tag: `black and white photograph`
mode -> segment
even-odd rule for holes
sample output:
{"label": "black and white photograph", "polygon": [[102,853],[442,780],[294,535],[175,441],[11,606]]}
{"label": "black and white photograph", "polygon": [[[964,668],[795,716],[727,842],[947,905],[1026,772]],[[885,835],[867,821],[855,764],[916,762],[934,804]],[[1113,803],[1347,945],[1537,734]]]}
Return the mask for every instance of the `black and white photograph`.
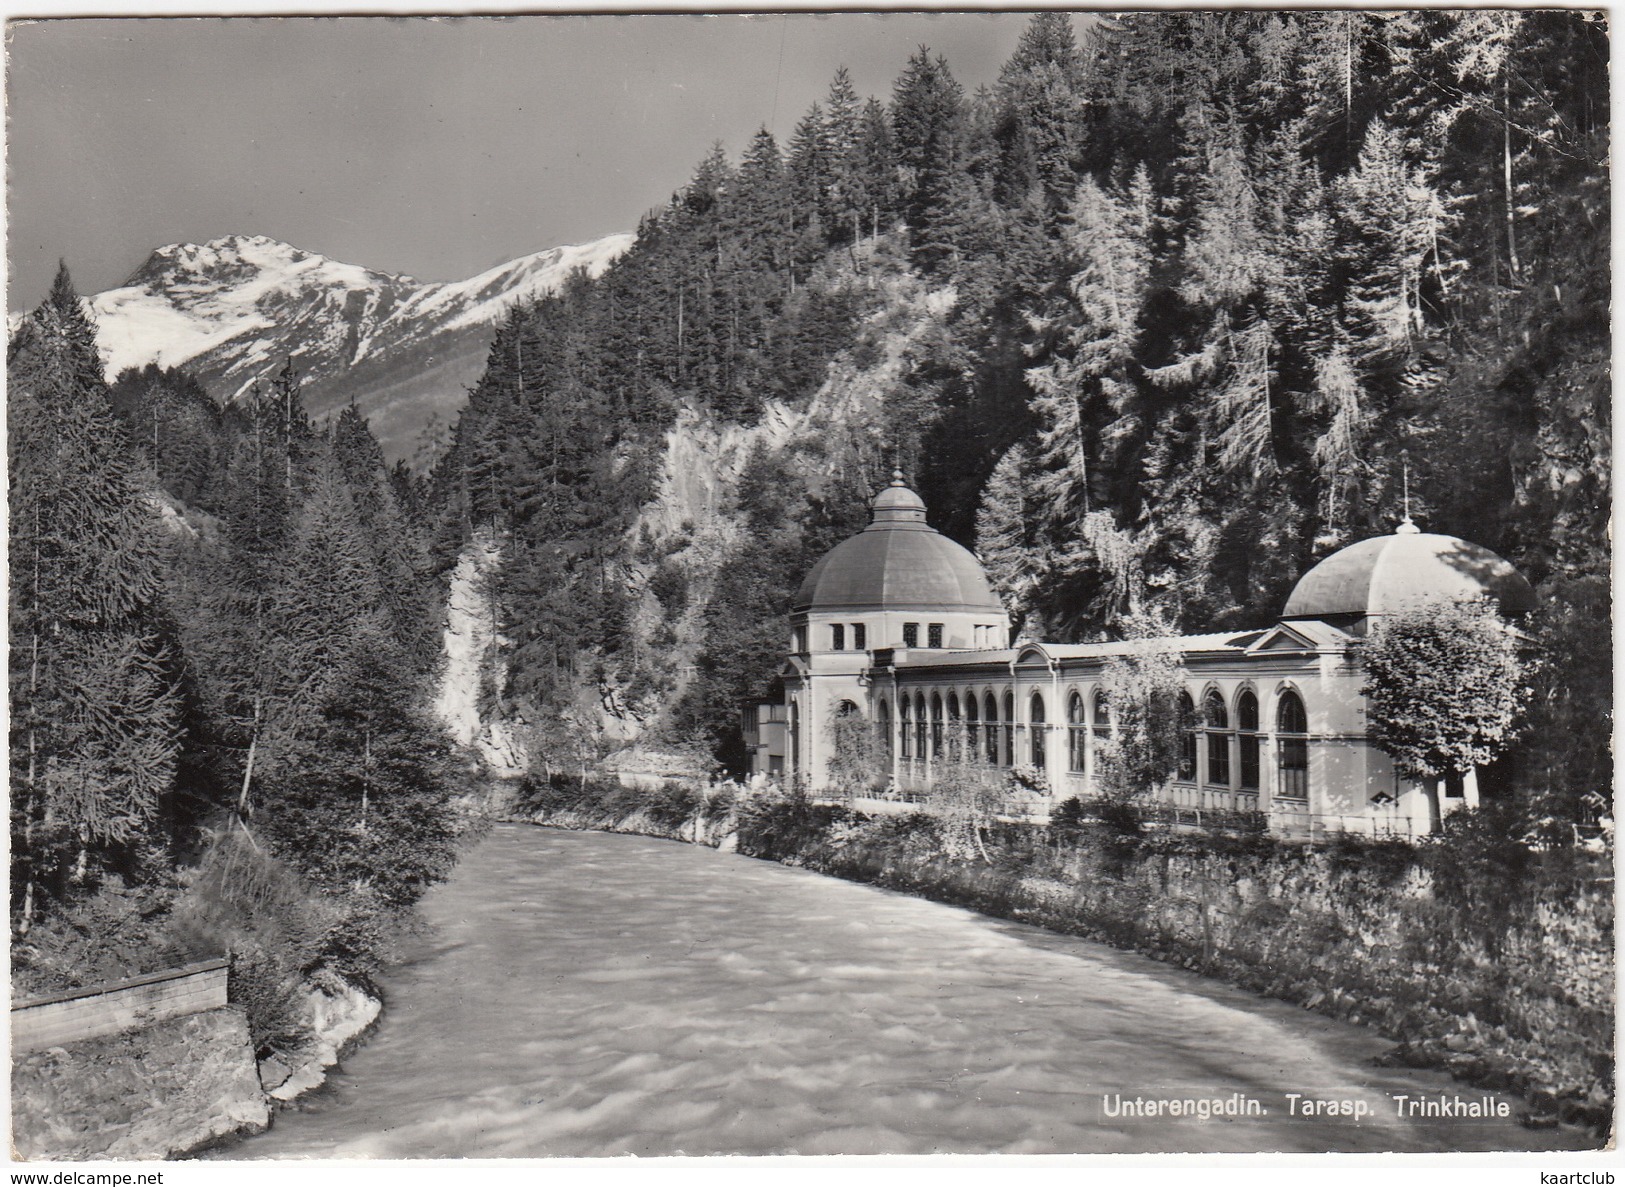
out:
{"label": "black and white photograph", "polygon": [[996,1166],[1159,1167],[1091,1155],[1499,1156],[1540,1172],[1615,1168],[1610,12],[1575,8],[1228,9],[9,16],[6,22],[10,1166],[181,1163],[225,1177],[266,1161],[410,1169],[424,1160],[588,1160],[862,1168],[997,1155]]}

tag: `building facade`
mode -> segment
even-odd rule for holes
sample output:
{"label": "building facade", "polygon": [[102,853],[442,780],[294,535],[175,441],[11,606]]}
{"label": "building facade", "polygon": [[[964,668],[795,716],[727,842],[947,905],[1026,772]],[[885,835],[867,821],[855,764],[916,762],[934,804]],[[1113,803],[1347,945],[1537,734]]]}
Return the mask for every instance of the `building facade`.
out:
{"label": "building facade", "polygon": [[1041,817],[1062,800],[1102,795],[1100,757],[1116,729],[1104,680],[1111,659],[1147,650],[1167,654],[1178,665],[1185,719],[1178,770],[1159,795],[1174,817],[1257,811],[1283,836],[1333,831],[1422,835],[1433,830],[1446,813],[1477,802],[1477,776],[1423,785],[1403,778],[1368,735],[1359,642],[1381,616],[1433,602],[1491,595],[1509,617],[1533,606],[1529,584],[1499,556],[1453,537],[1421,532],[1407,521],[1392,534],[1359,542],[1323,560],[1300,579],[1277,622],[1257,630],[1091,644],[1011,643],[1009,618],[974,555],[929,527],[923,502],[896,476],[874,501],[872,524],[825,555],[805,578],[792,607],[790,655],[780,674],[784,696],[746,711],[782,729],[771,766],[766,746],[752,770],[802,779],[813,791],[852,786],[842,735],[867,737],[864,759],[874,800],[925,799],[950,765],[1010,775],[1011,810]]}

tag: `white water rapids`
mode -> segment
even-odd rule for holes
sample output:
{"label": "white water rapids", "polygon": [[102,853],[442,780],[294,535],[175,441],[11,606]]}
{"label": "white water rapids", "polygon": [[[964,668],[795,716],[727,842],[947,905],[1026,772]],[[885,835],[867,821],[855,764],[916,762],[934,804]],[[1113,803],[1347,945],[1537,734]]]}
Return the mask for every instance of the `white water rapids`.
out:
{"label": "white water rapids", "polygon": [[[1583,1145],[1566,1134],[1529,1132],[1511,1120],[1399,1119],[1392,1095],[1484,1097],[1433,1073],[1373,1068],[1370,1059],[1389,1046],[1379,1036],[1096,944],[766,862],[655,839],[499,825],[424,902],[433,932],[408,963],[391,971],[381,1028],[314,1100],[279,1117],[272,1131],[223,1152],[227,1157],[527,1157],[553,1155],[976,1153],[1534,1149]],[[1267,1115],[1227,1118],[1107,1116],[1114,1099],[1236,1099],[1257,1099]],[[1368,1103],[1368,1118],[1289,1116],[1287,1094]]]}

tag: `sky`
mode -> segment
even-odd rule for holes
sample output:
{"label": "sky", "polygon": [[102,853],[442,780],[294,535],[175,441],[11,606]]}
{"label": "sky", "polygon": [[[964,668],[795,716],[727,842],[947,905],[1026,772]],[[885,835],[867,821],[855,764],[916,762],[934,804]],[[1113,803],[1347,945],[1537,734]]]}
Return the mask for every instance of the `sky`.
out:
{"label": "sky", "polygon": [[640,214],[664,204],[716,140],[736,159],[758,127],[767,125],[784,145],[811,103],[822,99],[837,67],[847,65],[860,94],[886,100],[909,55],[922,43],[945,58],[967,91],[995,81],[1028,19],[1019,13],[890,14],[834,13],[787,15],[83,19],[12,22],[8,27],[8,310],[27,309],[44,297],[59,258],[66,259],[81,294],[118,286],[160,245],[258,233],[351,263],[428,280],[459,280],[521,255],[636,228]]}

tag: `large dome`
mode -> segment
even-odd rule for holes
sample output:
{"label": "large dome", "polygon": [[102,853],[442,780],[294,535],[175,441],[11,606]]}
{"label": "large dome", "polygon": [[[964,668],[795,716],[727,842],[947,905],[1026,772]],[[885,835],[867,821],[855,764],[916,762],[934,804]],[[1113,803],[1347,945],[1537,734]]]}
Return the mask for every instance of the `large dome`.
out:
{"label": "large dome", "polygon": [[1457,601],[1488,595],[1495,599],[1503,616],[1516,617],[1533,608],[1536,599],[1528,582],[1505,560],[1485,548],[1451,536],[1421,532],[1407,521],[1393,534],[1364,540],[1336,552],[1312,568],[1296,585],[1281,616],[1285,619],[1331,619],[1343,616],[1387,614],[1440,602]]}
{"label": "large dome", "polygon": [[981,565],[970,551],[937,532],[926,523],[924,503],[895,472],[892,483],[873,500],[873,522],[863,531],[835,547],[817,562],[804,580],[793,602],[793,612],[840,610],[989,611],[1004,615],[1004,607],[991,589]]}

